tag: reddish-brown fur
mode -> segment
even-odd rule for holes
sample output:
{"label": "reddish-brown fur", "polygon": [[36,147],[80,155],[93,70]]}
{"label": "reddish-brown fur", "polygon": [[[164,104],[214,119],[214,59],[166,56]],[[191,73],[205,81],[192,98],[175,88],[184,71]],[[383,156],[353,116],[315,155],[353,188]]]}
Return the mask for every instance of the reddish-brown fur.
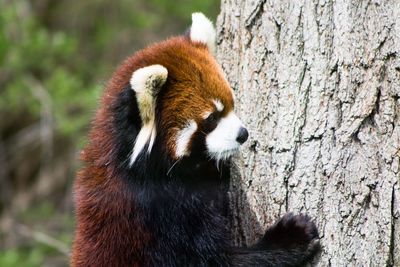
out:
{"label": "reddish-brown fur", "polygon": [[[220,69],[204,44],[191,42],[187,37],[175,37],[145,49],[128,58],[113,75],[103,95],[100,108],[96,115],[90,135],[90,140],[83,152],[81,157],[85,164],[84,169],[79,172],[74,185],[77,216],[77,226],[71,262],[72,266],[141,266],[146,264],[143,258],[143,249],[154,237],[138,220],[141,211],[137,208],[123,181],[118,177],[117,166],[118,162],[112,162],[115,147],[113,117],[112,109],[121,90],[128,85],[133,72],[139,68],[159,63],[168,69],[168,78],[161,93],[163,98],[161,120],[169,138],[167,146],[172,158],[174,156],[176,131],[184,127],[189,118],[198,122],[203,119],[204,112],[215,110],[212,100],[217,98],[225,105],[224,114],[228,113],[233,107],[233,98],[231,90]],[[113,218],[121,218],[115,222]]]}

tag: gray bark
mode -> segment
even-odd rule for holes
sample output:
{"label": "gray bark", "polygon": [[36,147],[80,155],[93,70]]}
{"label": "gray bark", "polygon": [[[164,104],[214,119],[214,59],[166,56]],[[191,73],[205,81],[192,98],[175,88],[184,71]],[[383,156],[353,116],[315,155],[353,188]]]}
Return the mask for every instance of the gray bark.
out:
{"label": "gray bark", "polygon": [[244,146],[232,169],[232,181],[230,195],[235,240],[239,244],[250,244],[263,233],[267,226],[288,211],[307,213],[314,218],[320,232],[322,248],[318,266],[400,266],[400,187],[399,168],[400,146],[400,0],[378,1],[313,0],[307,1],[265,0],[261,1],[223,0],[218,22],[218,49],[217,56],[236,94],[236,110],[250,131],[250,138]]}

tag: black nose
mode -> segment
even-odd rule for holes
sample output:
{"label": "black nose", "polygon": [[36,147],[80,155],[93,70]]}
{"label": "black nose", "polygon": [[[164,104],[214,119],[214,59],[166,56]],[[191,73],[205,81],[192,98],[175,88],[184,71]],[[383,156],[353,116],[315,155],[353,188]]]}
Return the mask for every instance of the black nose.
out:
{"label": "black nose", "polygon": [[248,138],[248,134],[249,136],[247,129],[243,127],[242,126],[239,130],[238,137],[237,135],[236,141],[240,143],[241,144],[243,144]]}

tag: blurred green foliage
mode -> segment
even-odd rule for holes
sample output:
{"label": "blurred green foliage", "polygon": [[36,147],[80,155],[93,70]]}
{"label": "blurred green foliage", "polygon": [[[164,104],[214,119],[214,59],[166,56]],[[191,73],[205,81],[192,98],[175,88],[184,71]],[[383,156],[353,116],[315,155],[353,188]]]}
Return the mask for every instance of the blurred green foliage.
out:
{"label": "blurred green foliage", "polygon": [[[68,165],[67,171],[62,172],[64,184],[63,188],[55,187],[58,191],[37,197],[27,207],[9,214],[19,214],[13,220],[26,225],[35,230],[42,231],[70,246],[73,235],[73,213],[70,204],[60,204],[60,198],[71,202],[73,197],[59,194],[71,194],[70,186],[77,165],[75,157],[65,156],[58,153],[71,153],[71,149],[62,151],[57,147],[70,146],[77,152],[84,142],[90,120],[93,116],[101,91],[117,64],[130,54],[152,42],[164,39],[168,36],[183,33],[190,24],[191,12],[201,11],[214,20],[219,12],[219,0],[121,0],[117,1],[97,0],[1,0],[0,5],[0,144],[8,154],[8,147],[12,148],[21,131],[44,121],[49,124],[54,137],[53,156]],[[48,260],[61,254],[47,245],[31,240],[24,243],[17,242],[15,247],[0,243],[0,266],[68,266],[68,260],[64,256],[63,261],[50,264]],[[13,164],[18,167],[8,166],[6,184],[12,188],[12,193],[0,197],[0,219],[7,207],[15,207],[12,197],[17,196],[20,188],[33,188],[41,173],[41,165],[21,169],[20,162],[24,164],[44,164],[30,158],[26,158]],[[10,154],[8,157],[12,163],[14,158],[32,157],[32,153],[10,149],[14,153],[21,153],[21,155]],[[19,168],[24,171],[12,169]]]}
{"label": "blurred green foliage", "polygon": [[1,68],[0,81],[2,85],[0,101],[0,111],[5,113],[12,118],[18,116],[22,113],[34,120],[39,120],[41,116],[41,107],[46,104],[51,110],[56,126],[57,132],[74,138],[87,123],[91,114],[90,110],[94,107],[99,90],[99,85],[94,80],[94,75],[87,75],[87,65],[83,66],[78,62],[74,62],[79,46],[79,38],[62,31],[51,31],[41,24],[26,2],[16,0],[14,3],[0,7],[0,27],[4,38],[0,39],[0,50]]}
{"label": "blurred green foliage", "polygon": [[[40,118],[41,107],[45,104],[49,105],[54,116],[57,131],[68,136],[80,135],[93,113],[100,91],[114,66],[126,56],[150,42],[164,38],[176,29],[176,34],[183,32],[190,23],[190,14],[194,11],[202,11],[214,18],[218,11],[218,0],[199,0],[195,1],[181,0],[174,1],[166,0],[156,0],[142,1],[122,0],[111,3],[104,0],[70,1],[20,1],[0,1],[0,29],[3,34],[0,35],[0,60],[1,64],[0,83],[2,87],[0,93],[0,112],[14,113],[26,112],[34,118]],[[46,95],[40,96],[40,91]]]}
{"label": "blurred green foliage", "polygon": [[33,249],[29,249],[27,252],[26,250],[19,248],[21,249],[11,249],[3,251],[0,251],[0,266],[15,267],[23,266],[28,267],[41,266],[41,265],[43,261],[43,257],[46,255],[41,250],[37,248]]}
{"label": "blurred green foliage", "polygon": [[[58,251],[51,247],[38,243],[34,244],[31,244],[25,247],[20,247],[13,249],[8,249],[0,252],[0,266],[9,267],[30,267],[43,266],[46,258],[53,257],[58,257]],[[67,266],[66,262],[64,265]]]}

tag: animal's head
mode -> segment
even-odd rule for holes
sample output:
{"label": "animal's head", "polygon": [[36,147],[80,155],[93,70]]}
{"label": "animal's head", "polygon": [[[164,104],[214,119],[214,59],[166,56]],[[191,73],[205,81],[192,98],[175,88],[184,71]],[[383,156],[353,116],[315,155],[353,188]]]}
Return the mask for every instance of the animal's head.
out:
{"label": "animal's head", "polygon": [[215,31],[211,22],[202,13],[194,13],[192,17],[192,25],[187,35],[170,39],[145,49],[133,57],[131,64],[136,67],[130,78],[130,87],[134,91],[141,120],[140,130],[136,138],[130,159],[131,165],[140,158],[152,153],[156,146],[162,146],[168,157],[174,161],[182,158],[202,155],[216,161],[228,159],[248,138],[248,132],[234,111],[234,97],[233,92],[224,76],[222,70],[213,57],[215,37]]}

